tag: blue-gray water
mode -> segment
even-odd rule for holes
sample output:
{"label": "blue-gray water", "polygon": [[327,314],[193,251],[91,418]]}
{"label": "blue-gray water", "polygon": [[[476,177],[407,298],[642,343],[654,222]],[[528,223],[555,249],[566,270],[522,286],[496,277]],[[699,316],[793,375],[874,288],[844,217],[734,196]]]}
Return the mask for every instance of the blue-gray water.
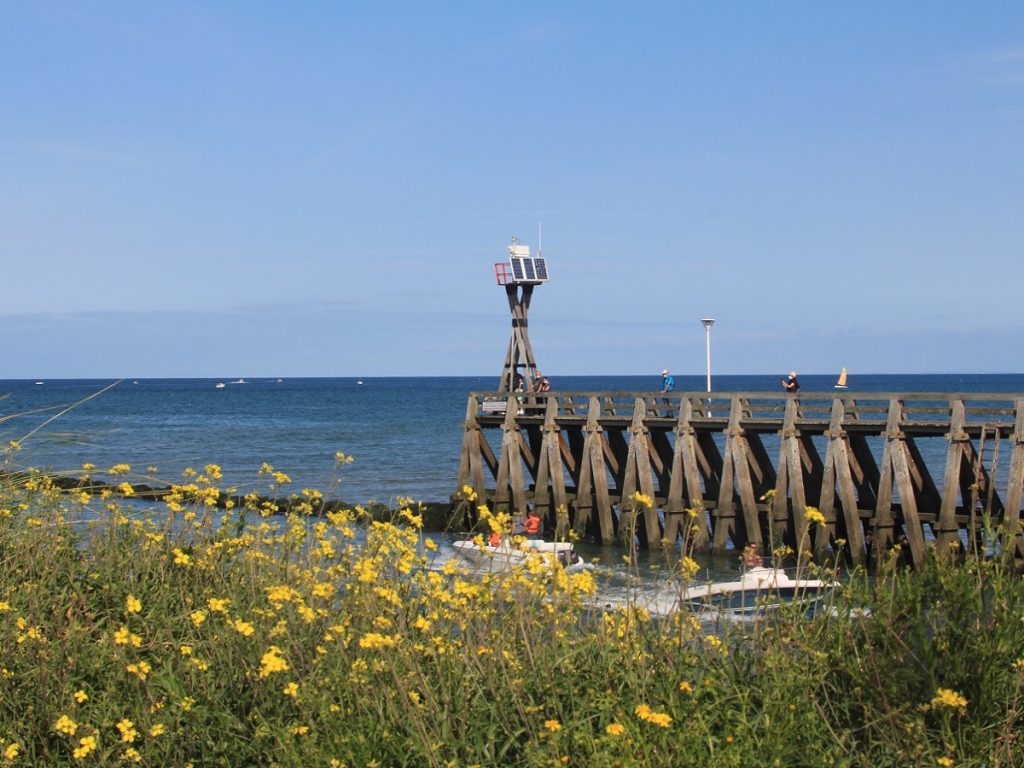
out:
{"label": "blue-gray water", "polygon": [[[224,467],[224,482],[248,490],[258,482],[257,470],[264,461],[289,474],[297,487],[321,487],[350,502],[389,501],[400,495],[424,501],[445,501],[454,490],[468,392],[495,389],[498,376],[479,377],[364,378],[361,385],[355,378],[253,379],[237,385],[228,379],[126,379],[105,393],[69,411],[35,434],[14,457],[16,463],[70,471],[89,461],[101,468],[125,462],[138,471],[156,465],[160,479],[177,482],[184,467],[215,463]],[[112,382],[95,380],[0,381],[0,426],[1,442],[21,438],[62,406],[77,402]],[[948,392],[1024,392],[1024,374],[851,375],[848,395],[863,391]],[[660,389],[660,376],[552,376],[554,388],[565,391],[652,391]],[[756,376],[716,376],[713,381],[715,391],[780,391],[779,374]],[[835,376],[801,376],[803,391],[831,391]],[[341,473],[340,486],[329,488],[338,450],[356,457]],[[676,376],[677,391],[704,391],[705,376]]]}

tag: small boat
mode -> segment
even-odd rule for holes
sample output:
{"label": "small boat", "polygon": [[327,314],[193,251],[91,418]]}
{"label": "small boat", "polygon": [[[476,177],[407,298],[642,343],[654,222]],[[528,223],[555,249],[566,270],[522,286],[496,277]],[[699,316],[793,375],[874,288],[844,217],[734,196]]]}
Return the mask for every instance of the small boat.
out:
{"label": "small boat", "polygon": [[44,384],[44,381],[36,381],[34,382],[36,385],[40,385]]}
{"label": "small boat", "polygon": [[498,546],[491,546],[479,538],[454,541],[452,546],[459,557],[475,568],[492,571],[502,571],[528,564],[531,558],[540,557],[549,561],[551,565],[559,565],[568,573],[591,568],[576,552],[571,542],[549,542],[537,539],[528,539],[516,544],[505,538]]}
{"label": "small boat", "polygon": [[215,388],[220,389],[225,387],[225,386],[224,382],[219,382],[215,384]]}
{"label": "small boat", "polygon": [[834,388],[839,389],[847,389],[847,369],[843,366],[839,375],[837,382],[834,386]]}
{"label": "small boat", "polygon": [[798,603],[806,607],[806,613],[813,613],[822,600],[837,586],[836,582],[817,579],[792,578],[782,568],[769,564],[742,568],[740,578],[734,581],[713,582],[685,587],[683,595],[683,603],[693,610],[704,611],[710,610],[736,617],[750,617],[759,616],[788,604]]}
{"label": "small boat", "polygon": [[245,378],[240,378],[237,380],[229,382],[231,384],[244,384],[248,383],[243,379]]}
{"label": "small boat", "polygon": [[356,384],[359,385],[363,385],[364,382],[361,380],[357,380]]}

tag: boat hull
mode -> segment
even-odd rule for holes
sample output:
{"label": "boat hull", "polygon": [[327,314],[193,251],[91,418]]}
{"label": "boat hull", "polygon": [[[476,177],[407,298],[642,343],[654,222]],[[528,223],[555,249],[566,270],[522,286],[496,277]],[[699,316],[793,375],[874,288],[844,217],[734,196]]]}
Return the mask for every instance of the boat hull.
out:
{"label": "boat hull", "polygon": [[483,545],[472,539],[455,541],[452,546],[458,557],[476,569],[491,571],[501,571],[526,566],[534,559],[538,557],[550,563],[552,567],[561,567],[568,573],[588,566],[575,552],[571,544],[536,541],[525,541],[519,548],[504,540],[499,546]]}

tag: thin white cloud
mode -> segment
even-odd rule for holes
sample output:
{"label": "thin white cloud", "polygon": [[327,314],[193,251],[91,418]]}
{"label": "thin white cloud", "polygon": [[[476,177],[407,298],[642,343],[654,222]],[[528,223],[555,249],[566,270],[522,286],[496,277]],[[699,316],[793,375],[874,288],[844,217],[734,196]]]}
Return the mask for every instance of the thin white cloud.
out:
{"label": "thin white cloud", "polygon": [[992,63],[1024,62],[1024,45],[1012,47],[989,51],[980,58],[983,62]]}

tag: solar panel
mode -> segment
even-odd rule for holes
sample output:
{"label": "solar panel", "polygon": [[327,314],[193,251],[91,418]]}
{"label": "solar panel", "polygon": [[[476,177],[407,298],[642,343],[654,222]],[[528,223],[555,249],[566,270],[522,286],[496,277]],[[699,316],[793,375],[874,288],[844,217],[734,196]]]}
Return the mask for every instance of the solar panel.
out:
{"label": "solar panel", "polygon": [[537,280],[546,281],[548,278],[545,259],[541,257],[538,257],[534,259]]}
{"label": "solar panel", "polygon": [[511,263],[513,272],[513,276],[516,281],[521,281],[524,279],[523,272],[523,260],[520,258],[512,258]]}
{"label": "solar panel", "polygon": [[534,259],[528,258],[523,260],[525,269],[526,277],[527,281],[535,281],[536,277],[534,269]]}

